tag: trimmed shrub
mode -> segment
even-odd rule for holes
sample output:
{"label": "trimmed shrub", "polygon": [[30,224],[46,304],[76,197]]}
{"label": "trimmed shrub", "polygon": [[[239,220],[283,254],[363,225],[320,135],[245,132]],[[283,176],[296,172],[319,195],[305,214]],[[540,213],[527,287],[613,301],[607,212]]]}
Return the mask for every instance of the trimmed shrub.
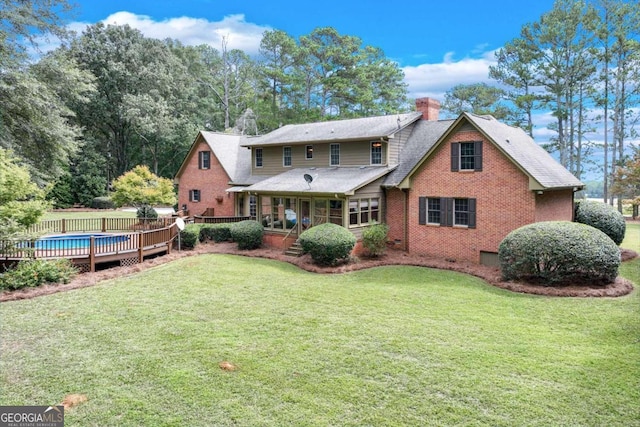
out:
{"label": "trimmed shrub", "polygon": [[626,228],[626,223],[623,215],[612,206],[605,203],[591,200],[581,200],[576,203],[575,210],[575,221],[581,223],[595,227],[606,234],[619,246],[624,239]]}
{"label": "trimmed shrub", "polygon": [[218,224],[206,224],[202,226],[199,237],[201,242],[207,240],[211,240],[215,242],[223,242],[227,241],[231,239],[231,223],[220,223]]}
{"label": "trimmed shrub", "polygon": [[196,247],[199,242],[199,240],[201,225],[199,224],[187,224],[184,229],[180,233],[180,240],[182,248],[192,249]]}
{"label": "trimmed shrub", "polygon": [[385,253],[389,227],[385,224],[375,224],[363,230],[362,239],[363,247],[367,250],[369,255],[373,257],[377,257]]}
{"label": "trimmed shrub", "polygon": [[299,240],[304,251],[309,253],[316,264],[323,265],[335,265],[339,262],[348,258],[356,243],[356,239],[353,234],[343,227],[332,223],[326,223],[311,228],[303,232],[300,236]]}
{"label": "trimmed shrub", "polygon": [[538,222],[524,226],[509,233],[499,245],[499,258],[502,275],[505,280],[524,280],[551,285],[571,283],[590,285],[599,285],[613,282],[617,276],[620,263],[620,251],[616,244],[605,234],[596,228],[583,224],[564,221]]}
{"label": "trimmed shrub", "polygon": [[157,212],[152,206],[148,205],[143,205],[137,209],[136,214],[137,218],[141,220],[155,220],[159,217]]}
{"label": "trimmed shrub", "polygon": [[112,200],[108,197],[94,197],[91,203],[91,208],[96,209],[115,209],[115,205]]}
{"label": "trimmed shrub", "polygon": [[0,275],[0,289],[9,290],[14,290],[29,287],[36,287],[46,283],[68,283],[78,272],[69,259],[58,259],[56,260],[26,260],[20,261],[14,269],[8,270]]}
{"label": "trimmed shrub", "polygon": [[230,231],[231,237],[238,245],[238,249],[245,250],[249,250],[259,248],[262,244],[263,240],[264,228],[258,221],[252,220],[245,220],[231,224]]}

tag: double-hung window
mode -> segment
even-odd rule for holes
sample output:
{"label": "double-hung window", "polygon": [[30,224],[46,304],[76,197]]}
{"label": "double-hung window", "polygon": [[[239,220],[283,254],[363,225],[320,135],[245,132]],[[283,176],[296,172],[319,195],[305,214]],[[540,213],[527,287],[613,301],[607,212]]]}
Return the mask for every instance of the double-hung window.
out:
{"label": "double-hung window", "polygon": [[199,169],[209,169],[210,167],[210,158],[211,152],[209,151],[201,151],[199,152],[198,153],[198,165]]}
{"label": "double-hung window", "polygon": [[306,145],[305,150],[305,159],[308,160],[312,160],[313,158],[313,145]]}
{"label": "double-hung window", "polygon": [[283,165],[284,167],[288,167],[292,166],[292,147],[290,146],[287,146],[283,147]]}
{"label": "double-hung window", "polygon": [[382,163],[382,142],[378,141],[375,141],[371,143],[371,164],[374,165],[381,165]]}
{"label": "double-hung window", "polygon": [[419,197],[419,209],[418,216],[420,225],[437,225],[450,227],[454,226],[459,227],[476,228],[476,198],[458,198],[436,197]]}
{"label": "double-hung window", "polygon": [[263,149],[261,148],[255,148],[255,167],[259,168],[263,167]]}
{"label": "double-hung window", "polygon": [[196,189],[192,189],[189,193],[189,201],[192,202],[200,202],[201,198],[201,194],[200,190]]}
{"label": "double-hung window", "polygon": [[330,147],[330,166],[339,166],[340,164],[340,144],[331,144]]}
{"label": "double-hung window", "polygon": [[473,142],[469,142],[451,143],[451,171],[482,171],[482,141],[475,141]]}

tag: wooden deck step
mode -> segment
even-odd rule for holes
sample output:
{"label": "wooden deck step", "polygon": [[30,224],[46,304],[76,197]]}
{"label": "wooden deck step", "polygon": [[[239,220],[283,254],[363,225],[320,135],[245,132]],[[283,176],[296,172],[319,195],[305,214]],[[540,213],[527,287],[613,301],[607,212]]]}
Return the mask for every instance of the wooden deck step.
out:
{"label": "wooden deck step", "polygon": [[285,251],[285,255],[296,257],[301,257],[304,253],[303,249],[299,241],[297,239],[295,243],[286,250]]}

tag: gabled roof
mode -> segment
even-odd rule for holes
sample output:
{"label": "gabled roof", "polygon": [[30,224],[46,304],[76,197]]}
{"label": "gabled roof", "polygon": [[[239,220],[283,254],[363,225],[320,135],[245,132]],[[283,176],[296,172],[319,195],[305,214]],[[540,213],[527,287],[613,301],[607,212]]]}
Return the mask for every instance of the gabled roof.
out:
{"label": "gabled roof", "polygon": [[367,139],[389,138],[397,132],[420,118],[423,114],[419,112],[411,112],[411,113],[344,120],[286,125],[262,136],[249,137],[243,142],[243,146],[291,145],[318,142],[342,142]]}
{"label": "gabled roof", "polygon": [[[374,166],[366,167],[343,167],[321,168],[297,168],[266,179],[256,184],[247,187],[245,191],[265,193],[301,193],[316,194],[321,193],[330,194],[353,195],[355,191],[390,172],[393,168]],[[305,179],[305,173],[313,179],[309,184]]]}
{"label": "gabled roof", "polygon": [[544,189],[581,187],[585,185],[559,163],[543,148],[536,143],[523,129],[505,125],[491,116],[481,116],[465,113],[465,117],[479,129],[486,136],[493,140],[499,149],[526,173],[538,184]]}
{"label": "gabled roof", "polygon": [[529,177],[531,190],[539,190],[583,187],[582,183],[521,129],[507,125],[490,116],[481,116],[463,112],[455,121],[426,122],[421,120],[415,127],[407,142],[405,150],[401,154],[399,167],[385,181],[384,185],[405,188],[410,186],[409,178],[431,154],[439,144],[443,142],[462,122],[469,122],[490,141],[521,170]]}
{"label": "gabled roof", "polygon": [[431,121],[421,120],[416,123],[405,145],[400,154],[398,167],[386,178],[383,185],[391,187],[398,186],[436,143],[446,130],[450,127],[454,120]]}
{"label": "gabled roof", "polygon": [[214,154],[229,177],[231,183],[243,183],[250,180],[251,168],[251,151],[241,145],[244,137],[239,135],[235,135],[206,131],[200,131],[193,143],[188,154],[182,164],[176,175],[176,180],[182,175],[183,171],[197,146],[200,136],[207,143]]}

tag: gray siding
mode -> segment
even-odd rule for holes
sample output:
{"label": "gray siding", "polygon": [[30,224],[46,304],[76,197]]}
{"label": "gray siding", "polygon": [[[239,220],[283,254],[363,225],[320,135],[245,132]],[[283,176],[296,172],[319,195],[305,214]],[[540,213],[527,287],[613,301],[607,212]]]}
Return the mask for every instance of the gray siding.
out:
{"label": "gray siding", "polygon": [[389,140],[388,149],[388,165],[395,165],[399,163],[399,159],[400,153],[405,145],[415,125],[413,124],[403,129],[399,132],[395,134],[395,137]]}
{"label": "gray siding", "polygon": [[[283,167],[283,146],[263,147],[263,167],[259,168],[255,168],[255,157],[252,160],[252,173],[256,175],[273,176],[289,170],[293,168],[305,168],[314,167],[325,168],[330,166],[330,161],[329,156],[331,142],[321,143],[292,146],[292,165],[289,167]],[[371,163],[371,141],[355,141],[353,142],[344,142],[340,143],[340,166],[369,166]],[[382,165],[387,165],[386,159],[388,150],[388,144],[383,142],[382,149]],[[313,159],[306,159],[306,145],[313,145]],[[253,155],[255,156],[255,149]]]}

